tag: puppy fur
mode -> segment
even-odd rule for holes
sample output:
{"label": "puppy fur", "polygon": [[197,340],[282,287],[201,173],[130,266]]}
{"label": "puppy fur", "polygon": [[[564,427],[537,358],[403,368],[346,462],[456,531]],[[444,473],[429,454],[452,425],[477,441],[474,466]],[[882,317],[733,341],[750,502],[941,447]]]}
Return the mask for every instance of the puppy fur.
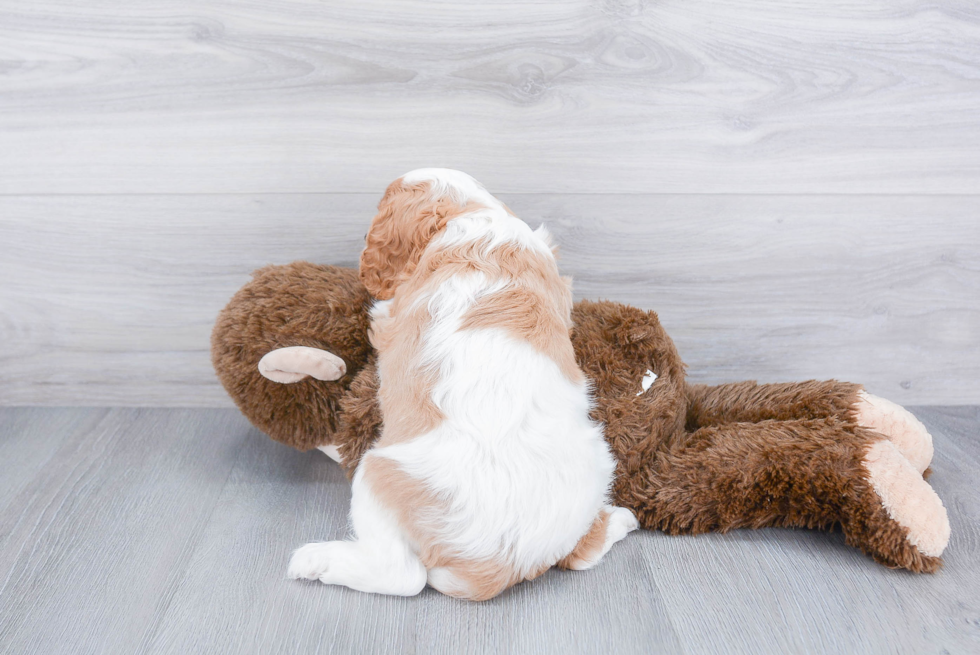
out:
{"label": "puppy fur", "polygon": [[372,592],[405,595],[417,594],[427,582],[441,592],[466,599],[487,600],[520,581],[533,578],[554,565],[577,569],[588,568],[638,524],[630,510],[607,506],[616,463],[604,439],[601,426],[590,419],[591,403],[587,381],[576,363],[570,338],[572,298],[570,284],[559,276],[554,250],[544,229],[533,231],[470,177],[456,171],[427,169],[411,172],[389,186],[370,229],[361,262],[361,280],[377,301],[371,312],[371,343],[378,350],[379,400],[384,421],[381,436],[361,460],[352,483],[353,541],[310,544],[294,554],[289,574]]}

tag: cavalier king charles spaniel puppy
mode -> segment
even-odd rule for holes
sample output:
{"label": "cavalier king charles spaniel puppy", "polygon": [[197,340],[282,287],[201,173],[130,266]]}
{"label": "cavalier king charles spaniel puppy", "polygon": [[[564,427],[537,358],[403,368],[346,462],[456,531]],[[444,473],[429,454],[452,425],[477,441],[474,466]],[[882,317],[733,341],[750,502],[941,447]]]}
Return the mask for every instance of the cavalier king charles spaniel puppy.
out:
{"label": "cavalier king charles spaniel puppy", "polygon": [[361,591],[411,596],[429,585],[446,594],[466,599],[487,600],[519,582],[534,578],[553,566],[571,569],[588,569],[638,524],[630,510],[607,505],[615,464],[600,426],[590,420],[589,384],[577,365],[569,335],[572,297],[569,281],[559,275],[555,254],[544,227],[533,231],[469,175],[446,169],[422,169],[407,174],[389,185],[370,228],[360,263],[360,278],[377,301],[372,310],[370,339],[378,352],[379,398],[384,423],[379,439],[362,460],[352,481],[351,521],[354,535],[351,540],[308,544],[293,553],[288,576],[342,585]]}

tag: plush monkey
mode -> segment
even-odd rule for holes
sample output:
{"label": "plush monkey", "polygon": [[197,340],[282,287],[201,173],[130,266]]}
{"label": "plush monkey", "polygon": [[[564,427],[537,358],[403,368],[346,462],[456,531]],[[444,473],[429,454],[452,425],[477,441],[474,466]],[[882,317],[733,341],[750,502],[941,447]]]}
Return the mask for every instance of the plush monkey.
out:
{"label": "plush monkey", "polygon": [[[742,382],[712,386],[687,384],[684,365],[655,313],[612,302],[579,301],[574,307],[572,339],[579,365],[592,382],[595,401],[592,417],[605,426],[605,436],[618,462],[613,492],[615,504],[633,509],[643,527],[677,535],[771,526],[828,529],[839,524],[848,542],[886,566],[920,572],[938,571],[950,529],[944,506],[925,478],[933,453],[931,435],[913,415],[893,403],[866,393],[860,385],[836,381],[769,384]],[[351,476],[381,425],[375,355],[368,339],[370,297],[352,269],[298,262],[260,269],[220,313],[212,334],[212,360],[219,379],[247,419],[273,439],[303,450],[319,448],[334,456]]]}

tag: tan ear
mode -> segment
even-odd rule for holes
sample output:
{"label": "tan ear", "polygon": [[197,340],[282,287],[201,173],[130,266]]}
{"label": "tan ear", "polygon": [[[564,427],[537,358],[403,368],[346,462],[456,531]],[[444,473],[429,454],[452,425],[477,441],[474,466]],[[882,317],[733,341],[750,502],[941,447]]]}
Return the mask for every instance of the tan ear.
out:
{"label": "tan ear", "polygon": [[402,204],[394,201],[395,196],[401,195],[406,192],[399,179],[389,186],[378,207],[378,212],[373,219],[366,237],[366,246],[360,257],[359,268],[360,279],[372,296],[381,300],[387,300],[392,297],[397,276],[403,270],[409,254],[403,237],[400,233],[401,224],[405,222],[399,214],[404,211]]}
{"label": "tan ear", "polygon": [[390,185],[381,201],[366,238],[366,246],[360,258],[360,279],[372,296],[380,300],[387,300],[393,297],[395,288],[413,273],[425,249],[433,238],[446,227],[448,221],[464,212],[476,209],[478,205],[470,204],[462,207],[449,197],[431,198],[431,184],[427,182],[405,186],[400,179]]}

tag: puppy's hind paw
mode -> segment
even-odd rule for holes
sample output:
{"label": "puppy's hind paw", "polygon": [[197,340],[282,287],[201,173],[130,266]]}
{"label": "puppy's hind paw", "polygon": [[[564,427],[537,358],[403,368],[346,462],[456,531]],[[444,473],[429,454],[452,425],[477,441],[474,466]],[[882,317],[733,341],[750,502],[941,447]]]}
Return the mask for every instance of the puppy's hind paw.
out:
{"label": "puppy's hind paw", "polygon": [[629,533],[639,528],[639,521],[632,511],[626,508],[620,507],[608,507],[609,515],[607,521],[607,541],[614,543],[622,539]]}
{"label": "puppy's hind paw", "polygon": [[287,577],[291,579],[301,579],[318,580],[329,568],[331,544],[322,542],[310,543],[296,550],[291,557],[287,570]]}

